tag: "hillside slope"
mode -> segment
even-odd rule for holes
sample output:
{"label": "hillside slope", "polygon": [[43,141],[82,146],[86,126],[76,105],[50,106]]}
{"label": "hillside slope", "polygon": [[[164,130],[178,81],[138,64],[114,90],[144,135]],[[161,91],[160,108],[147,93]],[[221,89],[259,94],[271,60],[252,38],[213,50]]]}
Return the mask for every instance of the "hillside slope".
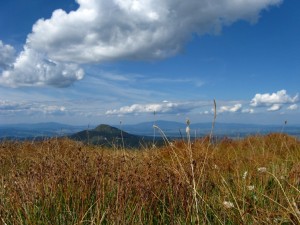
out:
{"label": "hillside slope", "polygon": [[141,144],[150,144],[151,137],[146,137],[130,134],[119,129],[105,124],[101,124],[94,129],[81,131],[70,136],[71,139],[83,142],[83,143],[88,144],[100,145],[119,148],[121,147],[132,148],[136,148],[141,146]]}

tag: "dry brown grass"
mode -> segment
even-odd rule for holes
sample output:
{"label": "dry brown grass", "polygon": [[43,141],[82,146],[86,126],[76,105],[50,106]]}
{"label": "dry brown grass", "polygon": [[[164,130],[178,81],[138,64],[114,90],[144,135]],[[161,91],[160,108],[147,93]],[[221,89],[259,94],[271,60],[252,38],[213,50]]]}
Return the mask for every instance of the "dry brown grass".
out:
{"label": "dry brown grass", "polygon": [[[225,139],[218,144],[210,144],[209,138],[199,139],[191,144],[191,150],[185,141],[178,141],[167,146],[155,149],[146,149],[139,151],[113,150],[84,145],[67,139],[55,139],[38,142],[1,142],[0,147],[0,223],[13,224],[201,224],[300,224],[300,144],[297,139],[283,134],[272,134],[265,136],[253,136],[240,140]],[[262,166],[268,171],[261,173],[257,170]],[[226,207],[225,201],[232,203],[232,207]]]}

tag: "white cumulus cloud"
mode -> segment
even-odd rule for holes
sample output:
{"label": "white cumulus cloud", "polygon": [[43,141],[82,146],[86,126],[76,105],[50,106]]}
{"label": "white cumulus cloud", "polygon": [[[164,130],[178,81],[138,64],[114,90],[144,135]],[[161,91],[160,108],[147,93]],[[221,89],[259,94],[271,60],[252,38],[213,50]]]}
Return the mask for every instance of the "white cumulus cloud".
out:
{"label": "white cumulus cloud", "polygon": [[249,113],[250,114],[254,113],[254,109],[250,108],[245,108],[247,109],[243,109],[242,112],[243,113]]}
{"label": "white cumulus cloud", "polygon": [[275,104],[273,105],[266,110],[268,111],[277,111],[281,109],[283,107],[279,104]]}
{"label": "white cumulus cloud", "polygon": [[221,106],[219,112],[219,113],[228,112],[237,112],[241,111],[242,107],[242,104],[238,104],[240,103],[236,104],[233,106]]}
{"label": "white cumulus cloud", "polygon": [[4,44],[0,39],[0,72],[2,67],[2,69],[6,69],[10,67],[11,67],[11,65],[14,61],[16,52],[13,46],[8,45]]}
{"label": "white cumulus cloud", "polygon": [[[260,94],[256,94],[254,98],[251,100],[250,105],[254,107],[268,107],[267,111],[277,111],[281,109],[283,105],[288,104],[294,104],[299,101],[299,95],[297,94],[293,97],[292,97],[289,95],[288,95],[286,90],[281,90],[271,94],[270,93]],[[292,109],[294,107],[293,105]]]}
{"label": "white cumulus cloud", "polygon": [[297,104],[293,104],[291,105],[286,109],[291,110],[297,110],[298,109],[298,105]]}
{"label": "white cumulus cloud", "polygon": [[50,85],[58,87],[65,87],[71,85],[74,81],[82,79],[84,75],[84,71],[76,64],[72,63],[63,63],[50,60],[45,57],[39,53],[30,49],[26,49],[22,51],[16,60],[13,64],[11,69],[4,71],[0,77],[0,84],[13,87],[22,86],[39,86]]}
{"label": "white cumulus cloud", "polygon": [[[28,34],[24,50],[16,60],[11,69],[4,71],[1,76],[0,84],[13,86],[32,85],[51,85],[62,87],[82,78],[83,74],[79,65],[87,63],[99,63],[106,61],[127,59],[136,60],[159,59],[174,55],[183,49],[184,45],[193,34],[202,35],[208,33],[212,34],[220,32],[223,26],[227,26],[238,20],[246,20],[254,23],[258,18],[261,11],[271,6],[280,4],[283,0],[184,0],[75,0],[79,5],[78,9],[68,13],[61,9],[55,10],[50,19],[40,19],[33,26],[32,33]],[[18,61],[24,61],[28,63],[25,69]],[[42,71],[36,68],[37,63],[41,65]],[[50,67],[48,62],[53,62]],[[17,79],[21,75],[21,80]]]}
{"label": "white cumulus cloud", "polygon": [[123,59],[152,59],[163,58],[174,54],[181,50],[184,44],[193,33],[202,34],[219,32],[223,25],[228,25],[240,19],[253,21],[257,20],[260,11],[270,6],[281,3],[281,0],[262,0],[258,1],[248,0],[226,0],[222,1],[216,0],[187,0],[183,2],[178,0],[77,0],[79,6],[78,10],[67,13],[61,9],[54,11],[50,19],[40,19],[33,27],[33,32],[27,36],[27,45],[41,52],[47,52],[50,58],[63,61],[68,60],[74,62],[81,63],[100,62],[108,60]]}

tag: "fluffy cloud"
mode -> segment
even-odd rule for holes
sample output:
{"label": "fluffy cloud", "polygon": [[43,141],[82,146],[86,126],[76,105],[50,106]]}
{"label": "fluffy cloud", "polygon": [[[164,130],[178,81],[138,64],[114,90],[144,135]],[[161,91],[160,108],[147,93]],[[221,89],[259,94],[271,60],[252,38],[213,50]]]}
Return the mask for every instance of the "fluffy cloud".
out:
{"label": "fluffy cloud", "polygon": [[33,32],[28,36],[27,45],[41,52],[47,52],[50,58],[61,61],[68,60],[73,62],[82,63],[99,62],[116,59],[152,59],[163,58],[177,53],[182,47],[185,41],[194,33],[202,34],[207,33],[214,33],[219,31],[223,25],[228,25],[239,19],[255,21],[260,11],[268,6],[280,3],[282,0],[263,0],[259,1],[247,0],[238,1],[226,0],[222,1],[216,0],[212,0],[208,2],[205,0],[190,0],[183,2],[180,0],[148,0],[144,1],[134,0],[77,0],[80,6],[77,11],[70,12],[69,14],[62,10],[58,10],[54,11],[52,16],[49,20],[40,19],[33,27]]}
{"label": "fluffy cloud", "polygon": [[[287,90],[281,90],[279,91],[271,94],[267,93],[263,94],[256,94],[254,98],[251,101],[250,105],[254,107],[270,107],[266,110],[271,111],[277,111],[281,109],[283,104],[293,104],[299,101],[299,95],[297,94],[293,97],[289,96],[286,91]],[[292,108],[295,107],[294,105]]]}
{"label": "fluffy cloud", "polygon": [[243,108],[242,113],[247,113],[251,114],[254,113],[254,109],[250,108],[246,108],[248,109],[244,109]]}
{"label": "fluffy cloud", "polygon": [[22,86],[39,86],[50,85],[58,87],[65,87],[71,85],[74,81],[82,79],[84,75],[84,71],[76,64],[72,63],[62,63],[50,60],[44,57],[44,56],[37,52],[29,49],[24,49],[26,50],[22,51],[12,66],[14,68],[4,71],[0,77],[0,84],[13,87]]}
{"label": "fluffy cloud", "polygon": [[192,110],[205,105],[208,103],[198,102],[192,102],[178,103],[174,103],[166,101],[161,102],[163,103],[143,104],[135,104],[128,106],[121,107],[120,109],[115,109],[106,111],[106,115],[122,115],[129,114],[150,113],[154,113],[152,112],[161,113],[171,114],[186,113],[192,111]]}
{"label": "fluffy cloud", "polygon": [[219,112],[219,113],[228,112],[237,112],[241,111],[242,107],[242,104],[236,104],[233,106],[221,106]]}
{"label": "fluffy cloud", "polygon": [[[51,18],[38,20],[33,26],[32,33],[28,35],[24,50],[18,58],[12,69],[4,72],[0,83],[12,86],[29,85],[43,85],[66,86],[82,77],[83,73],[76,64],[99,63],[106,61],[126,59],[136,60],[155,59],[161,59],[176,54],[181,50],[188,39],[194,34],[219,33],[224,25],[229,25],[238,20],[247,20],[254,23],[258,18],[260,11],[274,5],[280,4],[282,0],[203,0],[148,0],[76,0],[80,7],[75,11],[67,13],[61,9],[54,11]],[[41,72],[36,70],[37,61],[48,69]],[[22,59],[32,64],[25,68],[18,64]],[[18,80],[17,76],[22,75],[22,69],[26,69],[22,79]],[[45,62],[54,62],[56,66],[50,66]],[[31,61],[32,57],[41,57],[41,59]],[[63,72],[67,73],[66,77]]]}
{"label": "fluffy cloud", "polygon": [[266,110],[268,111],[277,111],[281,109],[283,107],[279,104],[275,104],[273,105]]}
{"label": "fluffy cloud", "polygon": [[294,105],[291,105],[286,109],[291,110],[297,110],[298,109],[298,105],[296,104],[292,104]]}
{"label": "fluffy cloud", "polygon": [[12,64],[14,62],[15,56],[15,52],[16,54],[14,47],[13,47],[9,45],[5,45],[0,39],[0,72],[2,67],[2,69],[5,69],[10,68]]}

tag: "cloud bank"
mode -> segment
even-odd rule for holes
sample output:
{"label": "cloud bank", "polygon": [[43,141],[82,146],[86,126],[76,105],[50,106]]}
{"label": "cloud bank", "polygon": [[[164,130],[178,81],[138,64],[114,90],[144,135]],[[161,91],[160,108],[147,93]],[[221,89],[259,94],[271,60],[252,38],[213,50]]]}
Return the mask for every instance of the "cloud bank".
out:
{"label": "cloud bank", "polygon": [[[299,95],[297,94],[292,97],[288,95],[286,90],[280,90],[275,93],[255,94],[254,98],[244,106],[238,101],[224,102],[220,101],[221,105],[217,111],[218,114],[229,113],[245,114],[249,114],[258,113],[265,110],[269,112],[273,112],[278,111],[284,108],[287,110],[294,111],[298,109],[298,104],[296,104],[299,100]],[[128,106],[124,106],[118,109],[112,109],[106,111],[106,115],[123,115],[132,114],[153,113],[154,111],[158,113],[169,114],[184,114],[192,112],[197,112],[204,115],[208,114],[213,113],[214,109],[208,110],[209,107],[211,107],[211,103],[206,101],[173,102],[172,102],[164,101],[161,103],[139,104],[133,104]]]}
{"label": "cloud bank", "polygon": [[128,106],[121,107],[120,109],[115,109],[106,111],[106,115],[120,115],[133,114],[150,113],[154,113],[175,114],[187,113],[197,108],[209,105],[212,105],[206,102],[172,102],[164,101],[161,103],[139,104],[135,104]]}
{"label": "cloud bank", "polygon": [[79,5],[78,9],[68,13],[60,9],[56,10],[49,19],[40,19],[33,25],[32,32],[28,35],[24,49],[11,65],[11,57],[3,57],[7,49],[1,42],[0,47],[0,65],[5,71],[1,74],[0,84],[10,86],[31,86],[52,85],[58,87],[64,87],[69,85],[74,81],[82,79],[84,72],[79,66],[83,64],[126,59],[133,60],[151,60],[160,59],[174,55],[181,51],[184,45],[193,34],[203,35],[219,33],[223,26],[227,26],[238,20],[246,20],[252,22],[256,22],[261,11],[271,6],[280,4],[283,0],[188,0],[184,1],[178,0],[75,0]]}
{"label": "cloud bank", "polygon": [[0,100],[0,116],[9,115],[7,116],[18,115],[22,115],[26,114],[26,115],[30,114],[32,115],[37,114],[58,115],[63,115],[67,113],[69,113],[68,112],[65,106],[52,104],[50,103],[30,102],[18,102],[10,101]]}
{"label": "cloud bank", "polygon": [[[164,101],[161,103],[139,104],[133,104],[129,106],[124,106],[118,109],[114,109],[106,111],[106,115],[125,115],[132,114],[153,113],[153,112],[165,114],[184,114],[193,112],[197,111],[200,114],[205,115],[209,114],[213,114],[214,109],[206,110],[211,107],[213,103],[206,101],[201,101],[179,102],[172,102]],[[252,113],[255,111],[252,109],[247,109],[249,108],[243,109],[242,104],[238,103],[237,104],[231,105],[221,106],[217,112],[218,113],[227,113],[225,112],[232,113]]]}

